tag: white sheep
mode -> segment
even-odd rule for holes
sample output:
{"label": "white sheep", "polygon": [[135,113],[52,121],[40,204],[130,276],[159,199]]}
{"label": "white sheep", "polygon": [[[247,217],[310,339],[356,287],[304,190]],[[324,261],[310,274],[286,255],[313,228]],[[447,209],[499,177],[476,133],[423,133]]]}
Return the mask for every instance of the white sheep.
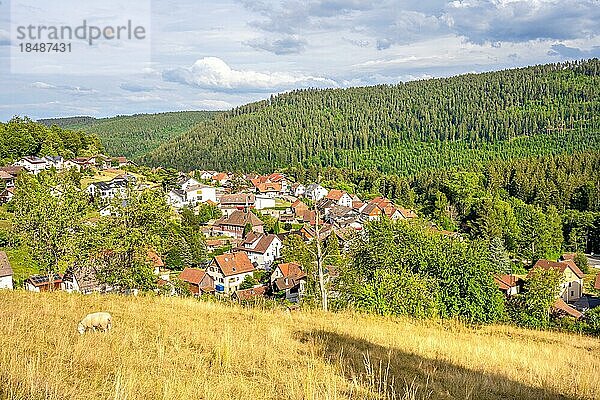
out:
{"label": "white sheep", "polygon": [[89,314],[84,318],[80,322],[77,329],[80,334],[84,334],[88,329],[95,331],[98,329],[106,332],[110,330],[112,326],[112,318],[111,314],[104,312],[98,312]]}

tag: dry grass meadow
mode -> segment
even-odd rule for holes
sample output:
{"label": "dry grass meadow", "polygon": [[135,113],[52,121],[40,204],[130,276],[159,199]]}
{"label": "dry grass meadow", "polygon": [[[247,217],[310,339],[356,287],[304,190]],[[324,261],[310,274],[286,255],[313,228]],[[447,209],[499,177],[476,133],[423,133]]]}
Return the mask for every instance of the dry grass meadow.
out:
{"label": "dry grass meadow", "polygon": [[[328,314],[317,312],[247,309],[238,306],[199,302],[195,300],[151,297],[84,296],[59,293],[0,292],[0,398],[23,399],[383,399],[600,399],[600,339],[559,333],[528,331],[505,326],[467,327],[455,322],[429,322],[365,316],[350,313]],[[81,336],[76,331],[77,321],[93,310],[113,313],[114,327],[110,333],[91,333]]]}

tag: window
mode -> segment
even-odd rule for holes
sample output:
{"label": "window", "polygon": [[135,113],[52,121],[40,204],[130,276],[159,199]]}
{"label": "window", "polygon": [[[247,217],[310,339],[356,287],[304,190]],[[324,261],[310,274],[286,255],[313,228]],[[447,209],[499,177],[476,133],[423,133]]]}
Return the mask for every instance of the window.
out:
{"label": "window", "polygon": [[574,291],[571,291],[571,297],[574,297]]}
{"label": "window", "polygon": [[569,282],[568,285],[570,288],[572,286],[572,282]]}

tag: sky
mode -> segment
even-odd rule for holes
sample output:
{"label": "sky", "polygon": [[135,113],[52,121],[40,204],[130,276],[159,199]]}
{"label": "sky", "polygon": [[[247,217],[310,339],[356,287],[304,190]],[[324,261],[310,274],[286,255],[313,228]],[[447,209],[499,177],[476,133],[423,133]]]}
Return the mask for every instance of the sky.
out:
{"label": "sky", "polygon": [[[24,114],[32,119],[81,115],[102,117],[125,114],[188,110],[223,110],[298,88],[338,88],[384,84],[596,57],[600,57],[600,0],[462,0],[448,1],[426,0],[307,0],[303,1],[239,0],[204,1],[192,0],[129,0],[140,8],[122,9],[107,2],[104,11],[96,9],[97,1],[77,0],[77,7],[68,6],[65,0],[46,3],[63,4],[63,9],[51,11],[69,23],[86,18],[103,26],[117,19],[130,19],[147,27],[146,39],[135,44],[101,40],[82,53],[63,58],[20,58],[13,28],[34,13],[31,2],[46,0],[0,0],[0,122]],[[39,7],[38,13],[51,20],[50,12]]]}

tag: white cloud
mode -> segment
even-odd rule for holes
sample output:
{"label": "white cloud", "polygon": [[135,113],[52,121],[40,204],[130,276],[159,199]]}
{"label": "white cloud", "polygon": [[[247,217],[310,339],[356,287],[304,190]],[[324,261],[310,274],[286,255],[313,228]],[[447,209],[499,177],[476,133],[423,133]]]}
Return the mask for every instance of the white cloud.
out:
{"label": "white cloud", "polygon": [[165,71],[162,76],[164,80],[216,91],[237,91],[260,92],[280,91],[300,87],[337,87],[336,81],[321,77],[290,73],[278,72],[260,72],[249,70],[234,70],[222,60],[216,57],[206,57],[196,61],[191,67],[178,68]]}
{"label": "white cloud", "polygon": [[44,82],[38,81],[30,84],[29,86],[36,89],[53,90],[64,92],[72,94],[84,94],[84,95],[97,93],[97,91],[93,89],[78,86],[60,85],[55,85]]}

